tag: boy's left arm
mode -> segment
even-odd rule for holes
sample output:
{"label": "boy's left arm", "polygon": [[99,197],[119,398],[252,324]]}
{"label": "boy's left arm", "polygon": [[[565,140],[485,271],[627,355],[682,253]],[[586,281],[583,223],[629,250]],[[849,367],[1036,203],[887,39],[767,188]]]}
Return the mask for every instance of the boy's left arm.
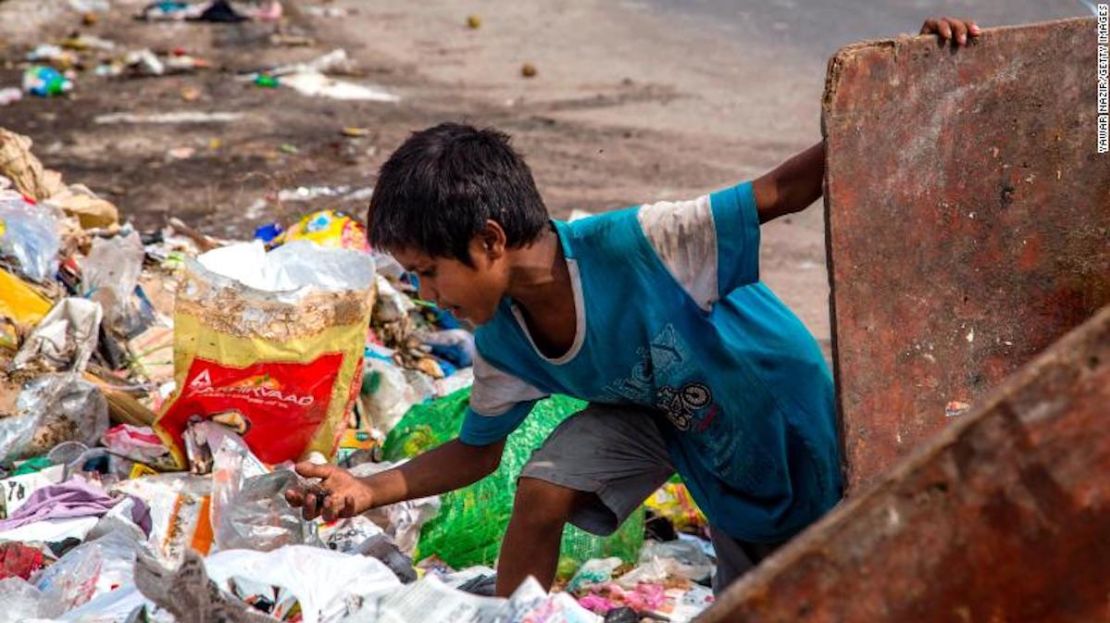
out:
{"label": "boy's left arm", "polygon": [[[823,141],[795,155],[768,173],[754,180],[752,184],[760,224],[765,223],[780,216],[801,211],[821,197],[825,166],[825,149]],[[919,34],[936,34],[940,45],[951,43],[953,47],[966,46],[970,38],[977,37],[982,31],[974,21],[947,17],[926,19]]]}

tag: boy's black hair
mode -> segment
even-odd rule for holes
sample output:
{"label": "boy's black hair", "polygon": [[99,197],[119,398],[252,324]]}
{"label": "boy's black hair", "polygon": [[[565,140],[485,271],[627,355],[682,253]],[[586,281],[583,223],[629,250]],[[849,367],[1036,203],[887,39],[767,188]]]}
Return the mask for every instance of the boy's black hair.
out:
{"label": "boy's black hair", "polygon": [[370,242],[376,248],[388,249],[411,248],[435,257],[453,257],[470,266],[469,243],[489,219],[497,222],[505,230],[508,247],[520,247],[537,239],[546,226],[549,216],[536,187],[529,167],[510,145],[508,135],[493,129],[478,129],[469,125],[444,123],[412,134],[389,158],[382,167],[371,200],[367,218]]}

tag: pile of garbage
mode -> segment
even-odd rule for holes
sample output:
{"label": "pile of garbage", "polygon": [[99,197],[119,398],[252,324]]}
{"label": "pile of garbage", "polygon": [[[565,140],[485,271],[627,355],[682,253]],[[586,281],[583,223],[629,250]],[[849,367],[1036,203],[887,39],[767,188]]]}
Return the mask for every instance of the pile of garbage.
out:
{"label": "pile of garbage", "polygon": [[[66,96],[75,91],[79,81],[93,77],[115,79],[191,74],[211,69],[213,62],[182,46],[128,49],[114,41],[92,34],[75,31],[67,36],[39,44],[24,55],[22,88],[15,86],[0,86],[0,106],[12,104],[27,95],[42,97]],[[378,86],[348,81],[336,76],[359,75],[359,70],[344,49],[335,49],[325,54],[299,62],[241,72],[236,78],[240,82],[266,88],[289,88],[307,96],[346,100],[397,102],[400,98]],[[302,46],[316,43],[311,38],[286,32],[283,5],[275,0],[250,3],[234,3],[223,0],[193,3],[160,0],[146,5],[134,15],[135,19],[152,22],[179,21],[215,23],[233,23],[252,21],[273,23],[271,44],[277,46]],[[196,86],[182,88],[181,97],[186,101],[195,101],[203,95]],[[99,19],[96,12],[87,12],[84,26],[94,26]],[[109,116],[97,123],[113,122],[113,117]]]}
{"label": "pile of garbage", "polygon": [[330,209],[311,213],[294,223],[261,226],[251,241],[217,240],[173,218],[159,231],[139,231],[121,221],[116,206],[40,165],[28,138],[0,128],[0,604],[0,621],[194,621],[198,607],[213,621],[558,621],[689,620],[713,601],[709,583],[714,564],[703,518],[680,482],[667,483],[614,535],[601,539],[569,527],[564,537],[557,588],[550,594],[530,579],[510,599],[492,598],[496,561],[520,467],[553,428],[583,404],[561,396],[544,400],[509,441],[500,469],[488,479],[441,497],[410,501],[334,522],[305,521],[281,493],[305,482],[290,468],[298,459],[340,464],[365,477],[456,436],[469,395],[474,347],[472,333],[449,312],[419,298],[416,281],[393,259],[370,248],[360,221]]}

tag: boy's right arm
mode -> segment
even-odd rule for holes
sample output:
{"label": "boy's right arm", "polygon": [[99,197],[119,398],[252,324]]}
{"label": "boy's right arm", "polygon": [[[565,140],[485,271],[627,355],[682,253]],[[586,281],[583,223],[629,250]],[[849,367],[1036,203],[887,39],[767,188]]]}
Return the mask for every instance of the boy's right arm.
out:
{"label": "boy's right arm", "polygon": [[357,515],[370,509],[402,501],[436,495],[464,487],[481,479],[495,471],[499,465],[505,441],[482,446],[469,445],[455,439],[418,456],[398,467],[361,479],[334,465],[297,464],[296,470],[302,477],[320,479],[318,491],[299,489],[286,491],[286,500],[294,506],[301,507],[306,520],[322,515],[326,521]]}

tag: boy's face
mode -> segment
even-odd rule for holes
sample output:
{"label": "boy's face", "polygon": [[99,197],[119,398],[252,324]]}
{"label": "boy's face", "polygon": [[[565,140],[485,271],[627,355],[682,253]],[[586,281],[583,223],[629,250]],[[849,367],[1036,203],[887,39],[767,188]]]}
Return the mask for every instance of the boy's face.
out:
{"label": "boy's face", "polygon": [[449,310],[458,317],[479,325],[489,321],[493,316],[508,286],[508,273],[505,265],[503,245],[492,244],[480,235],[471,240],[470,251],[473,267],[453,258],[430,256],[420,250],[408,249],[392,250],[392,256],[407,269],[419,277],[419,294],[422,299],[433,301],[440,307]]}

